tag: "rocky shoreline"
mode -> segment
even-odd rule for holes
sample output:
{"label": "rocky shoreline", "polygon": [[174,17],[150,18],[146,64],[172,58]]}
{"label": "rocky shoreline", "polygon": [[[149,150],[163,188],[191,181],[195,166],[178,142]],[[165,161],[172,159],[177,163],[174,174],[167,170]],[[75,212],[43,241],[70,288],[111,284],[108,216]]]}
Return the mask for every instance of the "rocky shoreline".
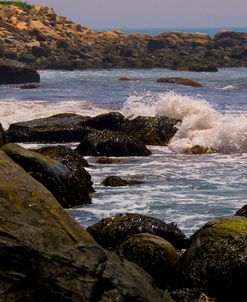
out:
{"label": "rocky shoreline", "polygon": [[131,34],[126,35],[118,30],[106,32],[94,32],[89,28],[76,24],[64,17],[57,15],[52,8],[40,6],[29,6],[22,8],[12,5],[4,5],[0,5],[0,58],[15,60],[37,69],[64,69],[107,68],[150,68],[159,67],[179,70],[202,71],[217,71],[217,67],[234,67],[247,66],[247,33],[243,33],[226,30],[219,31],[213,39],[204,33],[167,32],[156,35]]}
{"label": "rocky shoreline", "polygon": [[[166,223],[158,219],[138,214],[129,213],[119,214],[100,221],[86,230],[80,226],[62,209],[92,202],[90,194],[94,192],[90,176],[85,169],[88,165],[83,156],[86,149],[93,151],[89,155],[96,156],[99,161],[105,164],[120,163],[115,159],[111,160],[110,156],[122,156],[122,149],[130,155],[148,156],[146,151],[142,154],[132,146],[149,144],[158,145],[166,145],[176,132],[176,124],[180,121],[164,118],[138,117],[133,120],[126,119],[117,111],[91,118],[68,114],[63,114],[28,122],[12,124],[6,133],[0,126],[0,248],[2,259],[0,266],[0,298],[4,301],[13,302],[20,301],[112,301],[215,302],[246,301],[245,283],[247,275],[247,257],[246,252],[247,226],[246,205],[233,216],[221,217],[209,222],[189,238],[173,223]],[[26,150],[15,143],[20,141],[37,142],[66,142],[77,141],[82,142],[75,151],[65,146],[46,147],[36,150]],[[109,177],[106,185],[118,186],[125,185],[143,185],[139,182],[131,182],[115,177]]]}

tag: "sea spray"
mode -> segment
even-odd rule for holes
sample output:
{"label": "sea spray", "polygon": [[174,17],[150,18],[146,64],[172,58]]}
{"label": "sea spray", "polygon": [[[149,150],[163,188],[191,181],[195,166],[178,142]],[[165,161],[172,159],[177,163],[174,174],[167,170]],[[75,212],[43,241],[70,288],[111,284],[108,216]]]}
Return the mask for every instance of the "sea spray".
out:
{"label": "sea spray", "polygon": [[174,92],[168,92],[163,94],[138,96],[130,96],[125,104],[123,108],[123,113],[130,117],[135,117],[139,115],[148,116],[164,116],[181,120],[177,126],[178,130],[174,137],[169,144],[169,148],[176,151],[182,151],[187,148],[197,145],[208,147],[217,152],[225,153],[238,152],[247,152],[247,117],[244,115],[235,116],[228,114],[223,114],[218,111],[207,101],[200,97],[183,96]]}

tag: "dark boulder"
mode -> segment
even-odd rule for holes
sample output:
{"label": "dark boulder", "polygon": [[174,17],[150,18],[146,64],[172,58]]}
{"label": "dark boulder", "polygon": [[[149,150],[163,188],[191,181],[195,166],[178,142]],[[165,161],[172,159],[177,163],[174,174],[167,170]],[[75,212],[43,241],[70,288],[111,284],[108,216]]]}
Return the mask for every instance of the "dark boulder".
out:
{"label": "dark boulder", "polygon": [[188,69],[189,71],[200,72],[217,72],[218,70],[216,66],[214,65],[204,65],[198,64],[200,65],[189,66]]}
{"label": "dark boulder", "polygon": [[121,177],[115,176],[109,176],[101,183],[105,186],[117,187],[120,186],[130,186],[142,184],[144,183],[141,181],[134,180],[130,180],[122,179]]}
{"label": "dark boulder", "polygon": [[159,146],[167,145],[172,137],[174,136],[177,131],[176,125],[180,122],[177,120],[165,117],[157,117],[143,116],[139,116],[134,119],[130,120],[126,120],[125,124],[124,131],[125,132],[132,137],[141,141],[147,145],[161,145]]}
{"label": "dark boulder", "polygon": [[0,147],[4,145],[5,143],[6,145],[6,135],[1,123],[0,124]]}
{"label": "dark boulder", "polygon": [[147,156],[152,153],[147,149],[143,143],[133,139],[126,134],[118,132],[112,132],[108,130],[104,130],[100,131],[95,129],[88,129],[88,130],[80,144],[76,150],[81,154],[85,156],[143,156]]}
{"label": "dark boulder", "polygon": [[88,162],[78,153],[70,148],[66,146],[49,146],[43,147],[39,149],[33,150],[35,151],[46,156],[48,156],[54,159],[59,161],[68,166],[69,165],[73,170],[77,165],[80,167],[88,167],[90,166]]}
{"label": "dark boulder", "polygon": [[84,127],[89,127],[100,130],[104,130],[105,129],[113,131],[120,131],[122,130],[125,118],[124,117],[121,113],[117,112],[111,112],[109,113],[103,114],[93,117],[81,122],[80,125]]}
{"label": "dark boulder", "polygon": [[124,213],[126,214],[118,214],[112,217],[104,219],[95,224],[91,226],[87,229],[97,242],[105,248],[113,250],[122,242],[128,238],[134,235],[141,233],[147,233],[159,236],[170,242],[176,249],[182,249],[186,247],[187,241],[186,237],[182,231],[173,223],[168,224],[158,219],[146,216],[140,214]]}
{"label": "dark boulder", "polygon": [[173,282],[176,275],[176,270],[178,262],[178,255],[175,249],[169,242],[162,238],[151,234],[146,233],[143,233],[132,236],[122,243],[117,247],[117,254],[123,257],[128,260],[133,262],[137,264],[150,274],[156,283],[158,287],[163,288],[167,288]]}
{"label": "dark boulder", "polygon": [[78,205],[87,204],[91,202],[90,192],[93,192],[91,178],[87,171],[79,164],[71,162],[67,159],[67,163],[63,163],[59,161],[35,152],[27,150],[15,144],[7,144],[2,147],[2,150],[32,176],[44,185],[47,189],[53,193],[53,194],[63,207],[67,208]]}
{"label": "dark boulder", "polygon": [[243,216],[247,218],[247,204],[245,205],[240,209],[236,212],[236,215],[241,216]]}
{"label": "dark boulder", "polygon": [[82,116],[70,113],[66,113],[62,114],[59,114],[45,118],[37,119],[31,121],[15,123],[10,125],[7,134],[10,142],[47,142],[51,143],[68,142],[73,142],[80,141],[84,134],[84,132],[79,123],[88,118]]}
{"label": "dark boulder", "polygon": [[116,301],[170,302],[174,301],[169,295],[155,287],[152,280],[144,271],[134,264],[121,259],[116,255],[101,248],[84,229],[69,216],[57,202],[51,193],[29,175],[18,165],[10,159],[7,155],[0,151],[0,223],[1,227],[0,246],[0,293],[1,301],[16,302],[16,301],[37,302],[57,301],[61,302]]}
{"label": "dark boulder", "polygon": [[161,83],[176,84],[188,86],[195,87],[202,87],[202,84],[194,80],[178,77],[163,77],[159,79],[158,78],[157,83]]}
{"label": "dark boulder", "polygon": [[153,51],[154,51],[168,47],[169,47],[166,41],[161,39],[153,39],[149,41],[148,44],[148,50],[152,52]]}
{"label": "dark boulder", "polygon": [[33,46],[32,49],[32,53],[34,57],[47,57],[51,54],[50,53],[49,49],[45,47],[41,47]]}
{"label": "dark boulder", "polygon": [[7,84],[31,83],[36,82],[40,82],[40,76],[37,71],[33,70],[22,64],[18,63],[15,61],[8,60],[4,60],[0,59],[0,85]]}
{"label": "dark boulder", "polygon": [[192,287],[201,288],[220,301],[237,301],[241,302],[246,301],[246,290],[245,286],[247,277],[247,218],[238,216],[224,217],[216,219],[208,223],[191,237],[189,246],[181,258],[179,271],[181,278],[181,287]]}

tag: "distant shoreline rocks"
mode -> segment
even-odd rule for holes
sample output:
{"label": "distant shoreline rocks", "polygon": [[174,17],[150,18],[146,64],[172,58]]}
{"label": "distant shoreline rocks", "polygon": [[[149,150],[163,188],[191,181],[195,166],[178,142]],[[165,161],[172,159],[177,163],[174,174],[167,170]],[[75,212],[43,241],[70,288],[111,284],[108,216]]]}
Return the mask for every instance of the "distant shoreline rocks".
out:
{"label": "distant shoreline rocks", "polygon": [[202,33],[170,32],[164,32],[157,35],[135,33],[127,35],[118,30],[103,32],[95,32],[88,28],[73,22],[65,17],[57,15],[52,8],[37,5],[18,7],[14,5],[4,5],[0,4],[0,58],[15,60],[37,69],[63,69],[68,70],[94,68],[167,68],[175,70],[202,72],[215,72],[220,67],[242,67],[247,66],[247,57],[246,53],[247,41],[247,34],[228,30],[220,30],[213,39],[209,35]]}

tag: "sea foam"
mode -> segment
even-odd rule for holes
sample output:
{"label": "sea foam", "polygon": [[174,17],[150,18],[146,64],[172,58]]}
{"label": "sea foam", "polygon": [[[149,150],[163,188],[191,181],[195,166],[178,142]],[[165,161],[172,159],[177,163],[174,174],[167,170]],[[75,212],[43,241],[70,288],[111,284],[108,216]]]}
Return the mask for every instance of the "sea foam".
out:
{"label": "sea foam", "polygon": [[176,134],[169,144],[169,148],[179,151],[197,145],[206,146],[217,152],[227,153],[238,152],[247,152],[247,117],[243,115],[224,114],[220,112],[204,99],[199,97],[184,96],[173,92],[168,92],[163,94],[159,94],[155,96],[148,95],[140,96],[130,96],[127,100],[123,107],[123,113],[129,117],[135,117],[139,115],[148,116],[165,116],[181,120],[177,126],[178,130]]}

